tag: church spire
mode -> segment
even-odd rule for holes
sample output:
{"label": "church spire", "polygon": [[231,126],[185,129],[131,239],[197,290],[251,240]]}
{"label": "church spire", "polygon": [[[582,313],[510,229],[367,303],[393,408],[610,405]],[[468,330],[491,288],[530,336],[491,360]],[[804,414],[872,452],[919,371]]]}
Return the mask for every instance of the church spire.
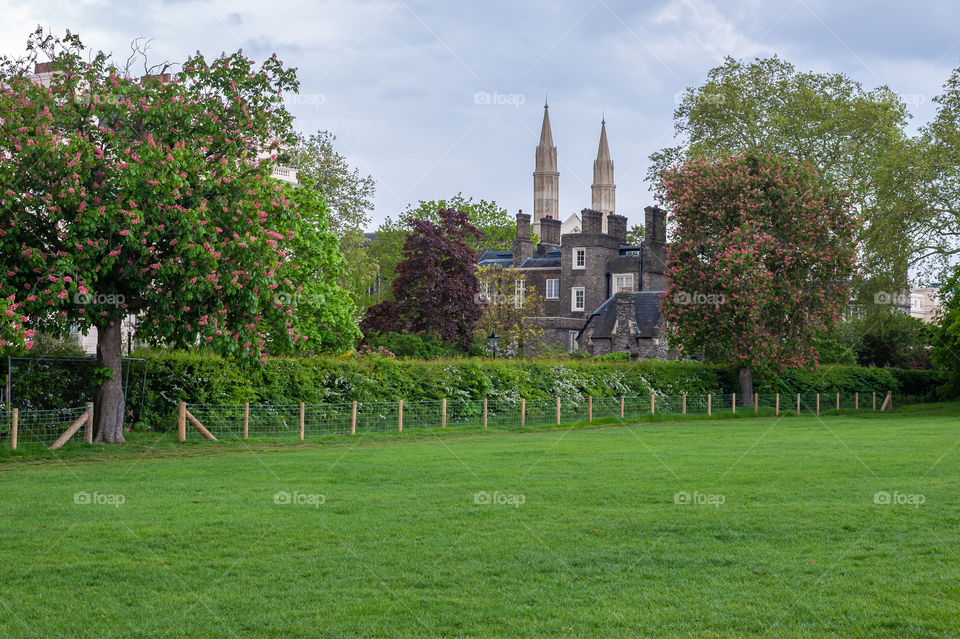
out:
{"label": "church spire", "polygon": [[558,198],[559,186],[559,173],[557,169],[557,149],[554,145],[549,114],[549,106],[545,104],[539,144],[536,148],[535,156],[534,187],[534,203],[533,216],[534,232],[540,235],[540,220],[546,217],[559,218]]}
{"label": "church spire", "polygon": [[594,163],[594,179],[591,187],[592,197],[592,210],[603,212],[603,232],[607,232],[607,216],[615,211],[615,196],[614,165],[611,161],[604,117],[601,124],[601,131],[597,157]]}

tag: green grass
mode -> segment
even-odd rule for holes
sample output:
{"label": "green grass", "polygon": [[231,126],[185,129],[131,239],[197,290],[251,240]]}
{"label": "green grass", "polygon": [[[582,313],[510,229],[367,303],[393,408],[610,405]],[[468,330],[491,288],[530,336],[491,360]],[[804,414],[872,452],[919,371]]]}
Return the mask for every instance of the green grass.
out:
{"label": "green grass", "polygon": [[[517,432],[416,432],[307,443],[173,443],[171,435],[138,435],[127,448],[71,447],[59,454],[5,452],[0,469],[0,637],[185,637],[441,636],[940,637],[956,634],[960,620],[960,404],[908,407],[880,415],[663,421],[638,425]],[[923,496],[923,505],[874,504],[877,491]],[[278,491],[325,496],[323,505],[273,503]],[[74,503],[80,492],[124,496],[122,506]],[[722,505],[675,504],[677,492],[722,497]],[[522,505],[474,504],[479,491],[523,499]]]}

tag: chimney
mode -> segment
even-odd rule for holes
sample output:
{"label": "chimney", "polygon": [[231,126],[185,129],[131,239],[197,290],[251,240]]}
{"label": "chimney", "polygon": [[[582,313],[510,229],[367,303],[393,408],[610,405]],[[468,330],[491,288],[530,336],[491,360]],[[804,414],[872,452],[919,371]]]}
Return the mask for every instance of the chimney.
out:
{"label": "chimney", "polygon": [[611,213],[607,219],[608,234],[614,237],[621,243],[625,243],[627,235],[627,218],[624,216]]}
{"label": "chimney", "polygon": [[559,247],[561,240],[561,221],[548,216],[540,220],[541,238],[541,245],[548,245],[554,247]]}
{"label": "chimney", "polygon": [[583,234],[602,234],[603,218],[603,213],[589,209],[584,209],[581,211],[582,231]]}
{"label": "chimney", "polygon": [[530,238],[530,229],[531,215],[522,213],[520,210],[516,216],[517,235],[513,243],[513,266],[518,267],[527,259],[533,256],[533,244]]}
{"label": "chimney", "polygon": [[645,214],[645,234],[644,239],[648,242],[666,242],[665,214],[659,207],[653,206],[649,206],[644,208]]}
{"label": "chimney", "polygon": [[35,68],[35,73],[37,74],[46,73],[51,71],[53,62],[45,62],[41,63],[37,62]]}

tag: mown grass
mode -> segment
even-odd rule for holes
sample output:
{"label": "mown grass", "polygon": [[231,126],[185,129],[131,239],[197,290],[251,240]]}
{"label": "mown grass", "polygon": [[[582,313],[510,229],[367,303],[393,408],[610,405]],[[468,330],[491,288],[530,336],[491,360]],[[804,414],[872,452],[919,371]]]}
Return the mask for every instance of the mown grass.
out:
{"label": "mown grass", "polygon": [[[328,439],[304,444],[260,441],[176,444],[170,435],[139,434],[128,447],[72,447],[60,453],[7,453],[0,469],[0,636],[156,637],[483,636],[944,637],[960,630],[960,496],[960,404],[900,408],[893,413],[848,416],[654,421],[635,426],[547,429],[535,432],[424,432]],[[915,504],[876,504],[878,491]],[[274,503],[281,491],[311,503]],[[711,504],[675,504],[678,492]],[[486,493],[505,503],[475,504],[477,493]]]}

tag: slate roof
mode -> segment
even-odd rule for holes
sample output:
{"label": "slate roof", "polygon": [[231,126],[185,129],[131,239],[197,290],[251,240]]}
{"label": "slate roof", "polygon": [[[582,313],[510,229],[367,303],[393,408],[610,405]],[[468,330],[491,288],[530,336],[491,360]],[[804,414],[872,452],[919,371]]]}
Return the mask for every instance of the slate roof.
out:
{"label": "slate roof", "polygon": [[[636,336],[642,338],[652,338],[657,336],[657,328],[660,322],[660,299],[666,291],[638,291],[630,294],[634,308],[634,315],[638,331]],[[593,325],[592,339],[600,339],[609,338],[616,322],[617,317],[616,306],[616,295],[612,295],[599,307],[594,311],[588,319],[582,332]]]}
{"label": "slate roof", "polygon": [[513,263],[513,255],[512,251],[491,251],[487,250],[482,254],[478,260],[478,265],[483,266],[495,265],[508,267],[512,267]]}

